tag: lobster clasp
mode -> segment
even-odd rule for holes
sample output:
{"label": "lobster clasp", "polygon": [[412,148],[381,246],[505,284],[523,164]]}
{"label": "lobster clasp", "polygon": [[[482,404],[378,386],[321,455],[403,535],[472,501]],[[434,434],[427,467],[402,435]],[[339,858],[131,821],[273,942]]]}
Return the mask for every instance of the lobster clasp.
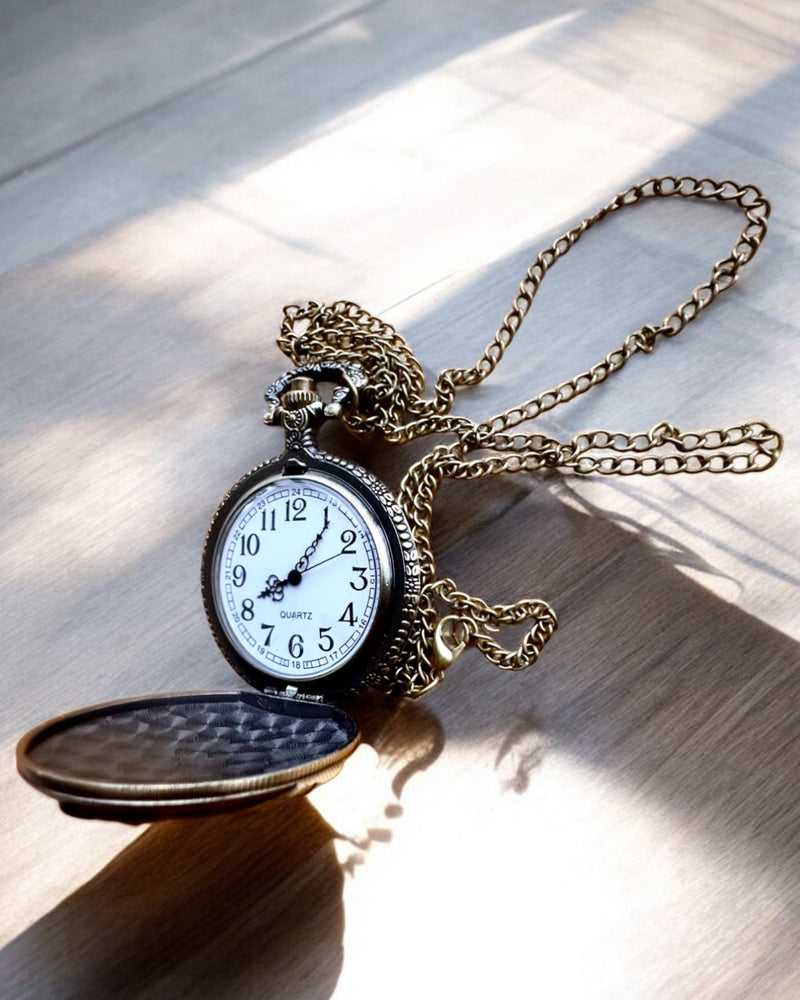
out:
{"label": "lobster clasp", "polygon": [[434,631],[432,645],[432,659],[435,670],[444,672],[466,648],[469,638],[469,630],[464,619],[454,615],[448,615],[439,620]]}

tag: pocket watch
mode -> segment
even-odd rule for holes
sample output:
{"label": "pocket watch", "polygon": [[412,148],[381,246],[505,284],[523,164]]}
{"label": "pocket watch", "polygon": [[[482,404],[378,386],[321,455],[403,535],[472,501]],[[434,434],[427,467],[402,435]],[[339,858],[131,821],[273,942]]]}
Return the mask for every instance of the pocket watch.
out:
{"label": "pocket watch", "polygon": [[[206,613],[217,643],[232,666],[250,685],[331,695],[351,692],[375,679],[379,664],[383,672],[401,655],[415,613],[420,584],[417,552],[406,516],[388,489],[375,477],[353,462],[318,449],[314,431],[326,417],[339,417],[364,383],[363,371],[355,364],[338,368],[308,367],[288,373],[267,390],[268,410],[264,420],[284,426],[287,447],[281,456],[250,471],[233,486],[213,516],[202,561],[202,589]],[[333,379],[340,384],[327,405],[318,395],[315,383]]]}
{"label": "pocket watch", "polygon": [[[558,622],[548,602],[527,597],[495,605],[461,591],[450,578],[437,579],[431,536],[432,507],[441,481],[559,469],[575,474],[630,475],[760,472],[773,466],[781,452],[782,435],[762,419],[710,430],[683,432],[666,420],[646,432],[585,431],[565,442],[515,429],[610,378],[637,354],[651,355],[662,337],[674,337],[736,280],[765,237],[770,204],[755,186],[702,178],[663,176],[630,187],[556,240],[529,266],[508,314],[474,366],[442,370],[428,399],[421,363],[395,328],[350,301],[286,307],[278,344],[296,367],[268,388],[266,421],[284,428],[284,453],[245,474],[228,492],[212,519],[202,559],[202,589],[206,615],[220,650],[251,691],[154,696],[97,706],[51,720],[27,734],[17,748],[20,774],[72,814],[135,821],[245,806],[274,795],[303,792],[336,774],[359,741],[358,726],[337,704],[368,684],[413,698],[431,689],[468,644],[503,670],[521,670],[535,662]],[[590,228],[612,213],[650,198],[701,198],[740,209],[746,224],[729,254],[715,263],[710,276],[657,325],[643,325],[590,369],[481,423],[449,413],[457,391],[489,377],[519,329],[547,272]],[[428,434],[450,435],[410,467],[395,498],[383,484],[353,462],[318,449],[314,433],[325,419],[341,419],[352,432],[377,432],[388,443],[404,443]],[[516,649],[504,649],[494,637],[501,625],[529,623]],[[316,387],[333,383],[331,398],[324,402]]]}
{"label": "pocket watch", "polygon": [[[135,822],[232,809],[278,795],[303,793],[336,775],[360,741],[357,723],[343,708],[330,702],[358,692],[405,654],[421,585],[417,553],[406,516],[388,489],[360,465],[318,449],[314,432],[325,419],[340,416],[365,382],[357,364],[340,367],[314,366],[288,373],[267,390],[267,422],[283,425],[285,452],[245,474],[226,494],[211,522],[202,559],[202,593],[207,617],[222,653],[254,691],[187,693],[114,701],[62,716],[32,730],[18,745],[18,768],[25,779],[57,800],[70,815]],[[315,383],[334,379],[333,399],[324,404]]]}

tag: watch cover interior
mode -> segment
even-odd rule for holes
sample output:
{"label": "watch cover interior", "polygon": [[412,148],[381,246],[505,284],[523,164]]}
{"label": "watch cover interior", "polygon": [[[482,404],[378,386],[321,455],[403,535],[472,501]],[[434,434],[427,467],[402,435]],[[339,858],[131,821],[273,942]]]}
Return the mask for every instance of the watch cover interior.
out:
{"label": "watch cover interior", "polygon": [[215,692],[154,696],[102,704],[55,718],[31,730],[17,745],[17,764],[20,774],[36,788],[56,798],[65,812],[76,816],[138,822],[201,813],[227,811],[279,795],[301,794],[335,776],[359,742],[358,724],[348,713],[330,704],[248,692]]}

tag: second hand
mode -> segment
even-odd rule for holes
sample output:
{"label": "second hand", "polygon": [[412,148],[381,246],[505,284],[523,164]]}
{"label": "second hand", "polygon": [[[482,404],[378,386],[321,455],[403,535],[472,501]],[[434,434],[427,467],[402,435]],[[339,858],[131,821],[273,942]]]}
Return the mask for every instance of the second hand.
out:
{"label": "second hand", "polygon": [[345,552],[341,551],[325,559],[306,568],[305,572],[308,572],[312,569],[322,565],[327,562],[339,557]]}

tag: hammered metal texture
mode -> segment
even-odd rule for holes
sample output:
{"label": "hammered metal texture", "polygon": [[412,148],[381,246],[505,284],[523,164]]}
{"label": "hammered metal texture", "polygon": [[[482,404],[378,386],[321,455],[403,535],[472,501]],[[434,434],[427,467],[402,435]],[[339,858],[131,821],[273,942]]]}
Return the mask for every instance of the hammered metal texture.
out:
{"label": "hammered metal texture", "polygon": [[260,699],[219,702],[210,698],[131,708],[122,706],[52,731],[31,747],[27,756],[32,766],[57,773],[64,778],[129,785],[205,782],[256,777],[314,763],[345,747],[355,736],[355,726],[339,713],[318,717],[318,706],[291,706],[286,710],[274,710],[275,699]]}

